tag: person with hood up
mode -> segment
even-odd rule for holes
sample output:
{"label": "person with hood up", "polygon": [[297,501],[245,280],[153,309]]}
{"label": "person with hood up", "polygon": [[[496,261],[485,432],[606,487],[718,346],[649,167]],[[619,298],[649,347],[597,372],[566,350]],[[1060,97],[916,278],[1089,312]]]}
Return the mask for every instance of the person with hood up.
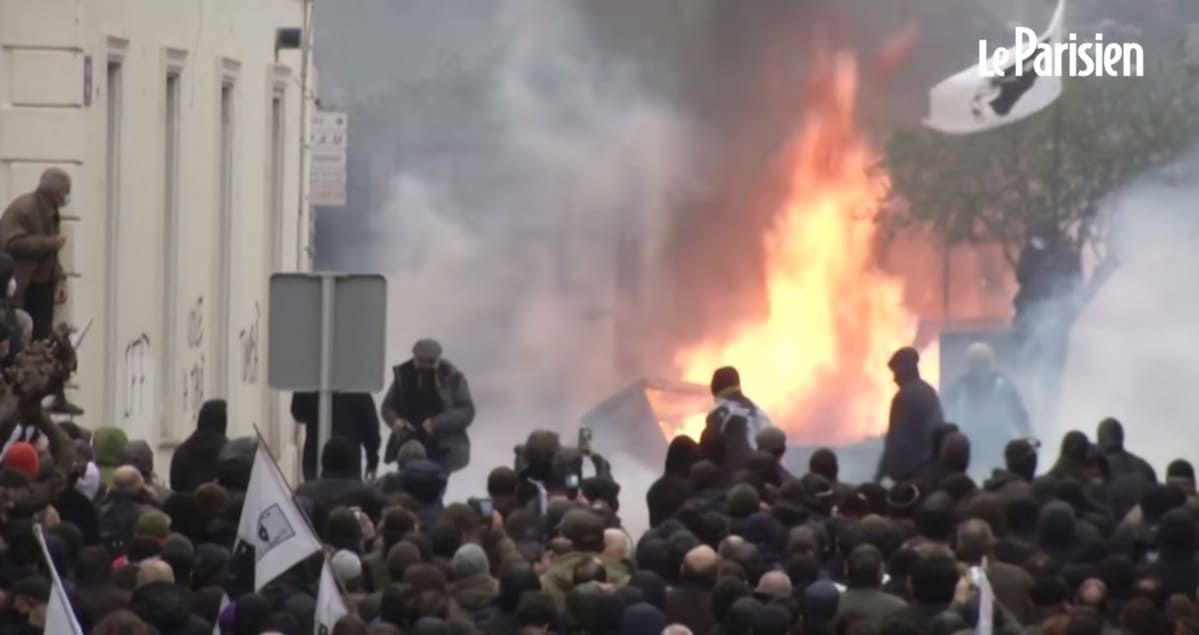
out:
{"label": "person with hood up", "polygon": [[[583,509],[572,509],[565,514],[558,526],[559,534],[571,542],[571,550],[560,558],[540,579],[543,590],[553,596],[560,606],[564,605],[566,596],[574,586],[575,569],[586,560],[591,559],[598,561],[604,549],[604,520],[592,511]],[[630,573],[622,562],[610,562],[604,564],[606,583],[619,587],[626,585],[630,577]]]}
{"label": "person with hood up", "polygon": [[1196,527],[1189,513],[1182,509],[1175,509],[1166,513],[1159,524],[1155,544],[1157,551],[1157,558],[1143,567],[1140,573],[1144,577],[1161,579],[1162,585],[1163,597],[1179,594],[1192,598],[1199,587],[1199,559],[1195,558],[1199,539],[1196,535]]}
{"label": "person with hood up", "polygon": [[899,389],[892,401],[888,429],[884,439],[884,449],[875,474],[875,481],[888,477],[898,482],[907,480],[913,476],[919,468],[933,457],[932,434],[934,427],[944,422],[941,406],[935,389],[921,378],[919,370],[919,354],[913,347],[899,349],[891,358],[888,365],[892,372]]}
{"label": "person with hood up", "polygon": [[699,446],[689,437],[681,434],[672,440],[667,451],[664,473],[649,488],[646,494],[650,526],[655,527],[672,517],[683,505],[691,492],[690,469],[700,458]]}
{"label": "person with hood up", "polygon": [[1124,428],[1118,420],[1109,417],[1100,422],[1097,429],[1096,444],[1106,462],[1108,469],[1108,480],[1105,489],[1123,513],[1128,511],[1135,503],[1148,486],[1157,482],[1157,476],[1153,467],[1142,458],[1126,450],[1124,446]]}
{"label": "person with hood up", "polygon": [[101,479],[104,485],[111,485],[114,471],[123,464],[124,450],[128,442],[128,437],[123,429],[115,427],[105,426],[95,430],[92,439],[92,444],[95,454],[95,462],[100,469]]}
{"label": "person with hood up", "polygon": [[924,483],[928,491],[933,491],[944,488],[947,481],[956,475],[964,475],[968,472],[971,461],[971,440],[965,435],[959,432],[951,432],[944,437],[939,445],[935,462],[921,470],[921,476],[919,480]]}
{"label": "person with hood up", "polygon": [[445,508],[443,498],[447,483],[446,474],[438,464],[428,460],[417,460],[409,464],[405,469],[403,483],[403,491],[414,498],[418,507],[412,510],[417,517],[421,530],[426,533],[436,526],[437,522]]}
{"label": "person with hood up", "polygon": [[383,398],[381,411],[384,421],[392,431],[385,451],[384,462],[392,463],[400,446],[408,439],[416,439],[425,445],[429,459],[441,465],[448,474],[461,470],[470,463],[470,442],[467,432],[475,417],[475,407],[465,375],[442,356],[442,347],[437,341],[425,338],[414,344],[412,359],[393,368],[393,381]]}
{"label": "person with hood up", "polygon": [[[996,368],[993,350],[985,343],[977,342],[967,347],[966,356],[967,371],[946,390],[943,401],[948,419],[960,423],[963,432],[983,451],[977,463],[981,466],[999,465],[1000,452],[1010,440],[1032,436],[1032,432],[1027,411],[1017,389],[1012,381]],[[983,474],[973,474],[979,478]]]}
{"label": "person with hood up", "polygon": [[134,592],[129,606],[135,614],[149,625],[155,628],[160,635],[211,635],[213,626],[192,613],[187,589],[183,586],[177,585],[170,565],[161,561],[153,561],[144,565],[139,569],[137,577],[137,588]]}
{"label": "person with hood up", "polygon": [[224,399],[207,400],[201,407],[197,416],[195,431],[177,447],[172,456],[169,472],[169,480],[171,489],[177,492],[194,492],[197,487],[204,483],[217,481],[219,474],[219,457],[221,451],[227,442],[227,405]]}
{"label": "person with hood up", "polygon": [[742,392],[740,374],[734,367],[728,366],[715,370],[709,387],[715,400],[714,408],[708,414],[705,428],[701,436],[700,445],[704,457],[719,467],[727,480],[747,467],[755,445],[757,434],[772,425],[768,415]]}
{"label": "person with hood up", "polygon": [[451,594],[458,606],[473,617],[477,623],[484,610],[496,600],[500,593],[499,583],[490,573],[490,566],[487,554],[478,544],[468,543],[461,546],[455,553],[450,563],[451,573]]}
{"label": "person with hood up", "polygon": [[1037,523],[1037,548],[1050,557],[1059,571],[1065,565],[1072,561],[1077,549],[1077,520],[1073,508],[1065,502],[1053,501],[1041,508]]}

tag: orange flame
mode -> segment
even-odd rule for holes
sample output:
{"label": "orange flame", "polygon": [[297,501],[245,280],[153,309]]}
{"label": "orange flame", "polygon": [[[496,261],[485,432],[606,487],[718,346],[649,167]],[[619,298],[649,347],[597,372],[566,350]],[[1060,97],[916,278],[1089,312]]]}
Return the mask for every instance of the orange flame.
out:
{"label": "orange flame", "polygon": [[[919,319],[905,306],[903,280],[880,271],[875,264],[876,230],[873,216],[888,186],[887,177],[874,169],[877,154],[856,128],[855,110],[858,88],[856,60],[848,53],[834,57],[812,81],[809,109],[786,154],[788,193],[764,239],[766,289],[765,316],[737,315],[728,337],[697,342],[679,351],[674,359],[685,380],[706,385],[714,369],[729,364],[739,369],[746,394],[768,412],[775,424],[788,430],[792,442],[847,443],[884,432],[893,385],[886,363],[895,349],[913,343]],[[661,425],[668,436],[684,434],[697,438],[704,425],[702,414]],[[928,376],[936,357],[923,367]]]}

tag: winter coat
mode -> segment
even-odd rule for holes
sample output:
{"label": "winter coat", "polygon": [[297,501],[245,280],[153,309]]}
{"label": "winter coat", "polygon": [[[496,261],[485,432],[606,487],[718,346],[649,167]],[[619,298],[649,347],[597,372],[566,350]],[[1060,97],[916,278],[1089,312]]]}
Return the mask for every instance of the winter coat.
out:
{"label": "winter coat", "polygon": [[103,545],[120,551],[131,538],[137,521],[142,513],[156,509],[141,492],[129,492],[118,490],[111,490],[107,499],[100,507],[100,537]]}
{"label": "winter coat", "polygon": [[213,626],[191,612],[191,602],[184,587],[169,582],[155,582],[137,589],[133,594],[130,609],[149,625],[155,628],[160,635],[211,635]]}
{"label": "winter coat", "polygon": [[[366,472],[377,472],[381,437],[379,418],[372,395],[368,393],[334,393],[332,397],[331,435],[347,441],[352,450],[353,472],[358,475],[362,474],[362,451],[366,456]],[[317,392],[299,392],[293,394],[290,410],[294,420],[306,427],[302,467],[305,480],[316,478],[318,472],[319,410],[319,397]]]}
{"label": "winter coat", "polygon": [[655,527],[673,516],[682,506],[691,492],[689,473],[691,467],[700,457],[699,447],[690,438],[680,436],[671,441],[666,455],[663,475],[653,483],[647,491],[646,497],[651,527]]}
{"label": "winter coat", "polygon": [[730,481],[740,471],[748,468],[755,448],[755,440],[758,432],[772,424],[764,411],[747,398],[741,396],[730,398],[717,398],[714,407],[707,416],[705,428],[701,436],[700,445],[704,458],[720,467],[726,481]]}
{"label": "winter coat", "polygon": [[499,582],[488,574],[478,574],[454,581],[451,586],[451,594],[457,605],[465,611],[473,615],[480,612],[493,602],[499,595]]}
{"label": "winter coat", "polygon": [[377,524],[387,501],[384,495],[372,486],[349,474],[333,474],[326,471],[321,478],[303,483],[295,489],[295,495],[309,500],[313,505],[313,521],[317,528],[323,528],[325,520],[333,508],[340,506],[359,508]]}
{"label": "winter coat", "polygon": [[[563,555],[541,578],[542,590],[552,596],[561,607],[565,604],[566,595],[574,588],[574,570],[580,563],[589,558],[599,558],[599,553],[572,551]],[[608,583],[617,587],[623,587],[628,583],[631,573],[623,563],[617,562],[604,562]]]}
{"label": "winter coat", "polygon": [[[440,414],[432,417],[433,435],[439,447],[445,454],[437,460],[449,474],[462,469],[470,462],[470,442],[467,432],[475,417],[475,408],[468,383],[463,373],[443,358],[437,367],[438,389],[444,409]],[[401,413],[406,412],[404,387],[401,376],[412,369],[414,362],[410,360],[393,368],[393,381],[383,398],[381,410],[383,421],[389,425],[402,417]],[[393,463],[404,438],[393,430],[389,438],[383,462]],[[411,425],[420,426],[422,422],[412,420]]]}
{"label": "winter coat", "polygon": [[838,618],[848,615],[860,615],[880,625],[889,616],[906,607],[907,603],[902,599],[896,596],[885,592],[880,588],[848,588],[839,595],[838,610]]}
{"label": "winter coat", "polygon": [[0,248],[11,255],[15,261],[13,276],[18,284],[12,301],[18,306],[22,306],[25,292],[30,283],[57,283],[65,279],[57,247],[52,244],[52,239],[60,234],[60,215],[58,207],[44,194],[32,192],[15,198],[0,217]]}
{"label": "winter coat", "polygon": [[444,508],[443,497],[447,482],[446,474],[438,464],[427,460],[418,460],[407,465],[404,471],[403,490],[416,500],[418,507],[412,511],[417,517],[422,531],[429,531],[437,522]]}
{"label": "winter coat", "polygon": [[82,605],[75,610],[87,615],[92,624],[96,624],[109,614],[117,610],[126,608],[129,604],[131,599],[130,592],[122,590],[109,582],[91,586],[77,586],[76,592],[80,599]]}
{"label": "winter coat", "polygon": [[876,479],[888,476],[899,483],[911,478],[921,466],[933,459],[932,437],[933,429],[944,421],[940,403],[935,389],[915,373],[902,381],[891,405],[888,430],[884,439],[884,450],[876,471]]}
{"label": "winter coat", "polygon": [[685,625],[694,633],[710,633],[716,626],[716,620],[712,612],[711,599],[711,588],[695,582],[684,581],[669,588],[667,592],[665,611],[667,618],[670,622]]}
{"label": "winter coat", "polygon": [[171,461],[169,471],[170,488],[175,492],[193,492],[200,484],[217,481],[219,474],[219,458],[221,451],[228,441],[226,435],[227,421],[223,414],[210,409],[202,408],[197,420],[195,431],[175,449]]}

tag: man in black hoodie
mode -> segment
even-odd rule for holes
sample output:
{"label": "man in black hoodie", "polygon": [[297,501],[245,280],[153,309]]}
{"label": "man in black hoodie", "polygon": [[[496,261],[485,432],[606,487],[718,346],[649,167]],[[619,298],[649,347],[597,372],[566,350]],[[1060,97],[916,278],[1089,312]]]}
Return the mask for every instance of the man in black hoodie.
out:
{"label": "man in black hoodie", "polygon": [[172,491],[190,493],[203,483],[216,481],[219,476],[219,464],[218,457],[228,440],[226,436],[227,424],[227,407],[225,399],[208,400],[202,405],[198,414],[195,431],[177,448],[173,454],[170,466],[170,487]]}
{"label": "man in black hoodie", "polygon": [[884,439],[884,449],[875,474],[876,481],[888,476],[896,481],[903,481],[912,477],[920,467],[934,457],[932,434],[935,426],[944,422],[940,403],[935,389],[921,378],[919,370],[919,354],[914,348],[906,347],[896,352],[888,363],[899,389],[891,404],[888,430]]}
{"label": "man in black hoodie", "polygon": [[699,459],[700,451],[695,441],[686,436],[678,436],[670,442],[666,457],[664,474],[649,487],[646,495],[651,527],[657,526],[673,516],[683,505],[691,491],[690,474],[691,466]]}

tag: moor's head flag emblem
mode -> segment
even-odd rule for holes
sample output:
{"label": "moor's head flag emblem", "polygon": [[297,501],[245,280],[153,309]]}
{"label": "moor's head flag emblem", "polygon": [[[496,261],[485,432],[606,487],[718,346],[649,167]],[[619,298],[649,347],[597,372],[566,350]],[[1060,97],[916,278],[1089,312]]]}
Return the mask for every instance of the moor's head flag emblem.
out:
{"label": "moor's head flag emblem", "polygon": [[295,529],[280,506],[276,504],[272,504],[260,513],[257,525],[257,536],[260,542],[255,546],[257,559],[261,560],[267,553],[280,544],[295,536]]}

